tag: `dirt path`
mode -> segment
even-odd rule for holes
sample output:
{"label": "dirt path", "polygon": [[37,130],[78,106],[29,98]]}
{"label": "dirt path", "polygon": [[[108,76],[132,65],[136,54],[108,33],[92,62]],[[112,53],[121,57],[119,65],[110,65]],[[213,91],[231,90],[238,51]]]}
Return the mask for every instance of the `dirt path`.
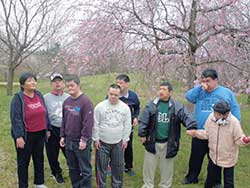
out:
{"label": "dirt path", "polygon": [[[0,86],[6,86],[7,84],[7,82],[0,82]],[[14,87],[15,86],[18,86],[20,84],[17,82],[13,82]]]}

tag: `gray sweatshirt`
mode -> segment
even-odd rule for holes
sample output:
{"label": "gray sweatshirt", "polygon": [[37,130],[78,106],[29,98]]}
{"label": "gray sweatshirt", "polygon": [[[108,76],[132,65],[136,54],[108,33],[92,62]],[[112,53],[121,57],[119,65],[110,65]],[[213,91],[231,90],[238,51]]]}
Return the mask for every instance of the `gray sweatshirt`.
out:
{"label": "gray sweatshirt", "polygon": [[106,143],[110,144],[114,144],[118,143],[122,140],[124,141],[128,141],[131,130],[132,125],[131,124],[131,113],[129,108],[126,104],[119,100],[118,104],[114,105],[110,103],[108,99],[106,100],[101,102],[95,107],[94,114],[94,123],[92,139],[95,141],[100,140]]}
{"label": "gray sweatshirt", "polygon": [[48,111],[49,117],[49,121],[50,119],[51,125],[52,125],[56,127],[61,127],[62,119],[62,106],[65,99],[69,97],[69,94],[65,93],[62,94],[64,95],[55,95],[51,93],[48,93],[44,95],[45,103]]}

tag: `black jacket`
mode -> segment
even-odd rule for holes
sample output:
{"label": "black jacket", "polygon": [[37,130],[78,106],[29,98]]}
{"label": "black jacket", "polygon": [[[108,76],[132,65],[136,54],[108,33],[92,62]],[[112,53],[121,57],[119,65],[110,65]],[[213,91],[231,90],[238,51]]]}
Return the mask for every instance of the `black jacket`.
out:
{"label": "black jacket", "polygon": [[[192,115],[187,110],[185,106],[181,103],[171,98],[170,97],[169,104],[169,120],[170,118],[169,131],[167,149],[166,158],[170,158],[175,157],[177,153],[179,148],[179,142],[181,131],[181,124],[183,124],[187,129],[188,130],[193,129],[197,129],[197,124]],[[156,153],[155,147],[156,133],[156,125],[158,113],[158,108],[157,108],[159,100],[159,98],[157,98],[148,104],[147,104],[142,113],[139,120],[139,131],[138,135],[141,137],[146,137],[147,139],[145,143],[144,144],[146,150],[151,153]]]}
{"label": "black jacket", "polygon": [[[26,138],[26,128],[25,118],[24,116],[25,112],[24,95],[22,91],[21,91],[17,93],[16,93],[13,98],[11,102],[10,109],[11,128],[11,132],[13,139],[18,139],[16,138],[23,137],[25,140]],[[46,131],[49,130],[51,130],[51,125],[48,116],[48,112],[45,104],[44,99],[42,95],[39,91],[35,90],[35,91],[43,102],[43,104],[46,109]]]}

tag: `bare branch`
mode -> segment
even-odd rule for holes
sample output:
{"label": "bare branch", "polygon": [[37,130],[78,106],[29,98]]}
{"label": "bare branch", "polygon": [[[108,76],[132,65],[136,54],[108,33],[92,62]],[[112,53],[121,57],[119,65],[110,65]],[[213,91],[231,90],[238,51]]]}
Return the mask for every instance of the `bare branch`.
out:
{"label": "bare branch", "polygon": [[231,0],[227,2],[226,3],[219,6],[220,5],[211,8],[203,9],[198,9],[199,12],[206,13],[216,12],[230,6],[235,3],[235,0]]}

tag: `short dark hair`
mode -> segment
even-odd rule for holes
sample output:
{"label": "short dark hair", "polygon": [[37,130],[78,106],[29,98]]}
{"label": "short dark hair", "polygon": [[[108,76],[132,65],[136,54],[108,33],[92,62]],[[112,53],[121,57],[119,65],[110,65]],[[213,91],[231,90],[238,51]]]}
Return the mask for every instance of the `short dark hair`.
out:
{"label": "short dark hair", "polygon": [[218,75],[216,70],[214,69],[205,69],[202,73],[201,77],[204,78],[211,77],[213,80],[218,79]]}
{"label": "short dark hair", "polygon": [[173,87],[171,83],[167,81],[165,81],[161,83],[160,86],[167,86],[169,91],[172,91],[173,89]]}
{"label": "short dark hair", "polygon": [[22,86],[23,84],[24,86],[24,84],[28,78],[34,78],[36,82],[37,80],[36,75],[32,73],[28,72],[21,74],[20,79],[19,77],[19,82],[21,90],[23,91],[24,90]]}
{"label": "short dark hair", "polygon": [[112,84],[109,86],[109,90],[110,88],[117,89],[121,90],[121,87],[117,84]]}
{"label": "short dark hair", "polygon": [[117,80],[123,80],[125,82],[130,82],[130,79],[128,75],[124,74],[121,74],[117,76],[116,79]]}
{"label": "short dark hair", "polygon": [[67,74],[64,76],[65,82],[75,81],[74,82],[78,85],[80,85],[80,78],[75,74]]}

